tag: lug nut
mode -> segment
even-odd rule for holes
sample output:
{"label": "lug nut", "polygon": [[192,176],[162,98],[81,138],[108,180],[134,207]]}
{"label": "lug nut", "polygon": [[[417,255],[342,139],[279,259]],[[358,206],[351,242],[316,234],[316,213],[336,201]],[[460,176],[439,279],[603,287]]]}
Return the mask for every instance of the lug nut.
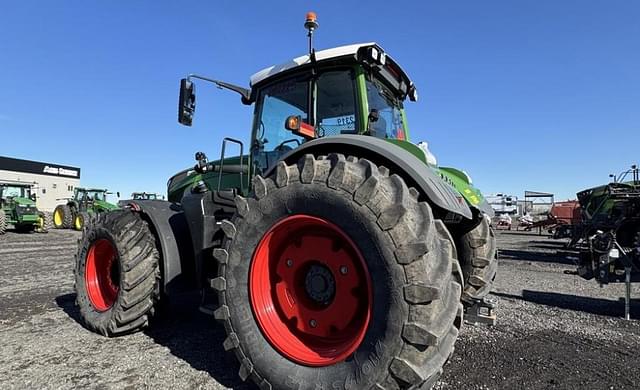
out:
{"label": "lug nut", "polygon": [[345,267],[344,265],[340,267],[340,272],[342,275],[346,275],[348,273],[348,269],[346,265]]}
{"label": "lug nut", "polygon": [[316,320],[312,319],[309,321],[309,325],[313,328],[316,328],[317,327],[317,323]]}
{"label": "lug nut", "polygon": [[293,260],[291,259],[287,259],[286,262],[287,267],[292,267],[293,265]]}

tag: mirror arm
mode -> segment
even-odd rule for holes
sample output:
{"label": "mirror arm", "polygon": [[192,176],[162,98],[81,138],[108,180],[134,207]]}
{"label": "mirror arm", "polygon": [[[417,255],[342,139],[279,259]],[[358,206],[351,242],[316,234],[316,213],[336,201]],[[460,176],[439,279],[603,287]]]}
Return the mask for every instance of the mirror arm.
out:
{"label": "mirror arm", "polygon": [[250,90],[236,85],[221,81],[194,74],[189,74],[187,77],[188,80],[197,79],[209,82],[214,84],[221,88],[224,88],[235,92],[241,95],[244,100],[249,101],[250,99]]}

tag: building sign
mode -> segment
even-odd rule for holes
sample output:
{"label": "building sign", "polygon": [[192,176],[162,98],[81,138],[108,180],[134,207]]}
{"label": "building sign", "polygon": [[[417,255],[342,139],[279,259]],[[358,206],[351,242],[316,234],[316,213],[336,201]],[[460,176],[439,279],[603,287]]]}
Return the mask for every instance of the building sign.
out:
{"label": "building sign", "polygon": [[45,175],[71,178],[78,179],[80,178],[80,168],[73,167],[27,160],[24,160],[0,156],[0,170]]}

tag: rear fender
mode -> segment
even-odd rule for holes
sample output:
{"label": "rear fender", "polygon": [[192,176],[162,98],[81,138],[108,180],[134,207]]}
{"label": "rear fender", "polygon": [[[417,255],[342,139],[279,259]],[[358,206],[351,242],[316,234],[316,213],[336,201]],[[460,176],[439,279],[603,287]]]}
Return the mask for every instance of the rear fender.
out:
{"label": "rear fender", "polygon": [[195,277],[192,245],[186,218],[182,209],[179,205],[167,201],[157,200],[131,200],[126,202],[127,208],[139,213],[149,225],[156,239],[158,249],[160,253],[160,263],[162,275],[162,284],[163,292],[167,294],[174,292],[187,290],[195,288]]}
{"label": "rear fender", "polygon": [[[365,158],[377,164],[386,166],[391,172],[401,175],[408,185],[416,188],[421,194],[421,198],[434,206],[434,211],[439,217],[448,221],[472,218],[472,212],[462,196],[453,188],[436,175],[429,166],[413,154],[399,146],[378,138],[358,135],[340,135],[308,141],[282,158],[289,164],[294,163],[305,154],[324,155],[332,153],[339,153]],[[264,175],[268,176],[275,168],[275,164]]]}

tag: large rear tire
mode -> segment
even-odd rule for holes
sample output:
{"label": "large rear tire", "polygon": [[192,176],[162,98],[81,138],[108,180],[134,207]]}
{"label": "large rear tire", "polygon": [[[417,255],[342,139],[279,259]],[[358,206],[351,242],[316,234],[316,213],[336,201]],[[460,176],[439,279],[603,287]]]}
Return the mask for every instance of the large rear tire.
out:
{"label": "large rear tire", "polygon": [[214,317],[223,322],[227,333],[223,348],[233,351],[241,366],[239,374],[243,380],[251,379],[263,389],[324,389],[337,388],[368,389],[429,388],[435,383],[452,351],[462,320],[461,287],[457,279],[454,244],[443,223],[434,219],[429,204],[418,201],[418,191],[407,188],[404,180],[367,160],[333,154],[326,158],[306,154],[296,166],[280,162],[272,175],[265,179],[259,176],[254,179],[254,197],[236,199],[237,212],[232,220],[221,223],[226,238],[214,254],[219,263],[218,276],[210,282],[219,291],[219,305]]}
{"label": "large rear tire", "polygon": [[491,290],[497,273],[498,264],[495,234],[488,219],[484,216],[480,216],[481,220],[479,224],[473,229],[461,237],[458,246],[460,249],[460,260],[464,277],[465,286],[462,299],[465,304],[470,305],[485,298]]}
{"label": "large rear tire", "polygon": [[72,227],[73,221],[73,213],[70,207],[66,205],[58,205],[55,209],[53,215],[53,224],[55,228],[60,229],[68,229]]}
{"label": "large rear tire", "polygon": [[153,313],[157,289],[160,276],[159,265],[159,255],[154,237],[147,224],[139,215],[127,210],[98,214],[97,219],[83,230],[76,258],[75,277],[75,287],[80,314],[83,323],[88,329],[106,336],[115,336],[136,331],[146,326]]}

